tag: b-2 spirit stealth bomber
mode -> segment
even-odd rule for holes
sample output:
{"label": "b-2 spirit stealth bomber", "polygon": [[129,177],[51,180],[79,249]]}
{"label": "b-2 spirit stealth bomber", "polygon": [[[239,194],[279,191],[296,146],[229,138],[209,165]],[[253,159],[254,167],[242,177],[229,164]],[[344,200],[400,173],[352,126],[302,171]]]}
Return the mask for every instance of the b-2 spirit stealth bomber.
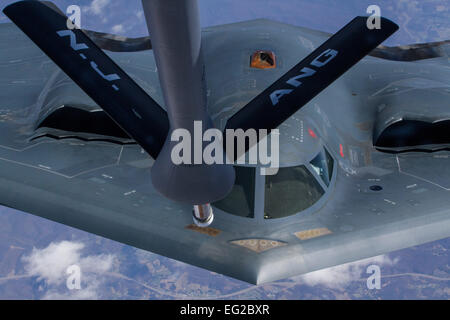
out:
{"label": "b-2 spirit stealth bomber", "polygon": [[[409,247],[450,236],[450,42],[387,47],[380,44],[398,29],[397,24],[380,17],[380,28],[368,28],[367,17],[357,17],[334,35],[263,19],[200,29],[196,0],[141,0],[151,36],[133,39],[71,27],[67,17],[50,2],[20,1],[6,7],[3,12],[14,22],[0,25],[0,204],[255,284],[268,282]],[[260,164],[177,164],[171,161],[172,133],[181,128],[193,133],[195,120],[203,122],[203,129],[279,130],[279,168],[276,174],[263,175]],[[249,141],[243,152],[252,148]]]}

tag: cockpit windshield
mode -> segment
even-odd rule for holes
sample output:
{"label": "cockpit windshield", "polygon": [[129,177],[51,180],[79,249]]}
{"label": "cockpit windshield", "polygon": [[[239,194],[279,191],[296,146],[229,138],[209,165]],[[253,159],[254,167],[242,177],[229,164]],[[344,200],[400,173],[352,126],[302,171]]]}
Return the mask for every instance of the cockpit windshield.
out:
{"label": "cockpit windshield", "polygon": [[243,217],[253,218],[254,216],[255,181],[255,167],[242,167],[236,166],[235,169],[236,177],[235,184],[231,192],[223,199],[214,203],[214,206],[226,212]]}
{"label": "cockpit windshield", "polygon": [[[214,203],[213,206],[227,213],[241,217],[254,218],[255,203],[255,199],[264,199],[264,219],[275,219],[290,216],[300,212],[314,205],[325,193],[325,188],[329,186],[332,177],[334,162],[333,158],[324,147],[315,158],[310,162],[311,166],[301,165],[293,167],[280,167],[276,175],[269,175],[260,180],[265,185],[256,185],[255,183],[257,168],[253,167],[247,167],[235,166],[236,177],[235,184],[231,192],[223,199]],[[322,184],[319,179],[324,180]],[[259,214],[263,214],[262,209]],[[314,171],[317,175],[313,174]]]}
{"label": "cockpit windshield", "polygon": [[272,176],[266,176],[265,188],[264,215],[264,219],[272,219],[286,217],[297,213],[306,209],[316,203],[324,193],[323,189],[312,174],[304,165],[294,167],[280,168],[277,174]]}

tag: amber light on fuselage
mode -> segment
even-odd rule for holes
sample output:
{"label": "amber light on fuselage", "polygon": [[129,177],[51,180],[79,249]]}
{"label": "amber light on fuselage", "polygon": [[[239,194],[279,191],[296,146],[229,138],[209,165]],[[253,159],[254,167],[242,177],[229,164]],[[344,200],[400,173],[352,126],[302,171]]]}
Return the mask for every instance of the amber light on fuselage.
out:
{"label": "amber light on fuselage", "polygon": [[254,52],[251,57],[250,67],[260,69],[267,69],[276,68],[276,59],[275,54],[271,51],[259,50],[255,52]]}

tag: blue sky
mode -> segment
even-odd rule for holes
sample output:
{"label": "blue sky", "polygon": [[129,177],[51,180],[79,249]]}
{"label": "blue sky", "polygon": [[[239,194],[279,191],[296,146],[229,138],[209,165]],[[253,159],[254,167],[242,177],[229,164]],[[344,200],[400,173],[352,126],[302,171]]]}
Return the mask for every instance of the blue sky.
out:
{"label": "blue sky", "polygon": [[[203,26],[209,26],[259,18],[267,18],[329,32],[335,32],[357,15],[366,15],[366,10],[369,5],[376,4],[381,8],[382,15],[393,20],[400,25],[400,30],[385,44],[396,45],[430,41],[438,41],[450,39],[450,0],[318,0],[203,0],[199,0],[201,22]],[[132,37],[146,35],[147,31],[145,21],[142,13],[140,0],[55,0],[54,3],[64,10],[71,4],[79,5],[82,9],[82,27],[99,31],[116,33]],[[1,8],[16,1],[12,0],[2,1]],[[0,22],[8,22],[7,18],[1,13]]]}

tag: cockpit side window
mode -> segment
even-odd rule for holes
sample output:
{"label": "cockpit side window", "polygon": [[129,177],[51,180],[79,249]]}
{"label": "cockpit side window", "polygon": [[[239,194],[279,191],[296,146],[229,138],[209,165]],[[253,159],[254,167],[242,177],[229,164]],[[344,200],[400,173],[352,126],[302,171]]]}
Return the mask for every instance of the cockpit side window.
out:
{"label": "cockpit side window", "polygon": [[324,190],[315,178],[304,165],[294,167],[280,168],[277,174],[272,176],[266,176],[265,185],[265,194],[264,219],[273,219],[285,217],[295,214],[308,208],[317,202],[324,193]]}
{"label": "cockpit side window", "polygon": [[333,159],[329,153],[326,149],[323,149],[310,163],[315,172],[318,174],[326,185],[327,186],[329,186],[332,176],[334,162],[333,164]]}
{"label": "cockpit side window", "polygon": [[235,184],[227,197],[212,204],[214,206],[228,213],[239,216],[250,218],[254,217],[255,182],[255,167],[242,167],[236,166],[235,169],[236,177]]}
{"label": "cockpit side window", "polygon": [[324,148],[327,164],[329,176],[329,177],[330,182],[332,177],[334,166],[334,161],[332,157],[328,151],[328,150]]}

